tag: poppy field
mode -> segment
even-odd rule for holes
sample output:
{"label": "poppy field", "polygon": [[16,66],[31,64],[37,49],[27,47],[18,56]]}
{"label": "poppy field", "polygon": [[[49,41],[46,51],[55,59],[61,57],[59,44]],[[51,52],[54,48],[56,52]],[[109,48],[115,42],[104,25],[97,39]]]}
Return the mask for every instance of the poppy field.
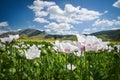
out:
{"label": "poppy field", "polygon": [[104,42],[100,39],[94,36],[88,36],[76,35],[77,37],[77,41],[72,41],[68,40],[60,41],[56,40],[55,42],[35,42],[27,41],[23,42],[21,41],[16,41],[19,39],[19,35],[9,35],[9,37],[1,38],[0,47],[0,80],[120,80],[120,46],[118,45],[112,45],[108,42]]}

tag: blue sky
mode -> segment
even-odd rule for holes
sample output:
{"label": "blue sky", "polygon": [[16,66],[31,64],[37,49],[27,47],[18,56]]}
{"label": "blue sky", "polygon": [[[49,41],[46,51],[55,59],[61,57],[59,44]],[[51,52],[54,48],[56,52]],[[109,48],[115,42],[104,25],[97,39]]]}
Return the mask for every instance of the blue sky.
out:
{"label": "blue sky", "polygon": [[120,0],[0,0],[0,30],[1,32],[5,30],[18,30],[22,29],[33,28],[47,31],[48,33],[55,34],[73,34],[78,33],[82,34],[87,33],[91,33],[104,30],[109,30],[120,29]]}

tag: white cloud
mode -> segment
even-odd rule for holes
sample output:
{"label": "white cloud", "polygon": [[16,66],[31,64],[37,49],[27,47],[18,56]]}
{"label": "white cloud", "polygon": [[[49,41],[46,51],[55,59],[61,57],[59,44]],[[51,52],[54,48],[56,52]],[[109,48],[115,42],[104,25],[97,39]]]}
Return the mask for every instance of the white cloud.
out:
{"label": "white cloud", "polygon": [[82,33],[83,34],[90,34],[92,32],[97,30],[97,28],[95,27],[93,28],[85,28]]}
{"label": "white cloud", "polygon": [[51,32],[51,30],[49,29],[44,30],[47,32]]}
{"label": "white cloud", "polygon": [[89,10],[85,8],[81,8],[79,11],[79,13],[78,18],[76,15],[76,19],[77,18],[83,21],[89,20],[93,20],[99,18],[101,14],[102,16],[102,13],[96,12],[98,11]]}
{"label": "white cloud", "polygon": [[4,27],[9,26],[8,22],[0,22],[0,27]]}
{"label": "white cloud", "polygon": [[48,8],[48,12],[53,15],[62,15],[64,13],[62,9],[60,9],[60,7],[56,5],[55,5],[53,6],[52,6]]}
{"label": "white cloud", "polygon": [[36,11],[35,14],[35,16],[39,17],[43,17],[48,15],[48,12],[42,11]]}
{"label": "white cloud", "polygon": [[49,28],[55,30],[53,31],[57,31],[70,30],[72,27],[73,26],[67,23],[62,23],[58,24],[54,22],[51,23],[46,26],[45,27],[45,28]]}
{"label": "white cloud", "polygon": [[33,3],[33,5],[29,6],[27,6],[35,12],[43,10],[45,7],[48,7],[56,4],[53,2],[43,1],[39,0],[35,0]]}
{"label": "white cloud", "polygon": [[44,27],[47,29],[50,29],[50,31],[52,30],[56,32],[57,33],[73,33],[71,32],[75,33],[74,32],[70,30],[73,29],[73,26],[71,25],[75,24],[79,24],[85,21],[89,21],[97,19],[102,15],[108,12],[109,11],[103,11],[105,12],[101,13],[98,11],[90,10],[86,8],[83,8],[79,6],[76,7],[71,4],[65,4],[64,9],[62,9],[54,2],[45,1],[39,0],[35,0],[33,3],[33,5],[29,6],[28,7],[33,10],[33,11],[35,15],[35,17],[33,21],[35,21],[41,23],[50,23]]}
{"label": "white cloud", "polygon": [[77,24],[77,23],[81,23],[81,21],[92,20],[99,18],[100,14],[101,15],[103,14],[96,11],[90,10],[89,10],[85,8],[81,8],[78,6],[79,7],[75,7],[70,4],[66,4],[64,10],[60,9],[60,7],[56,5],[57,6],[50,6],[48,9],[48,11],[50,15],[50,19],[56,20],[58,22],[63,22]]}
{"label": "white cloud", "polygon": [[120,8],[120,0],[116,1],[113,5],[115,7]]}
{"label": "white cloud", "polygon": [[36,18],[32,21],[35,21],[41,23],[49,23],[49,21],[48,21],[43,18]]}
{"label": "white cloud", "polygon": [[55,3],[53,2],[43,1],[39,0],[35,0],[33,3],[33,5],[27,7],[31,9],[32,9],[35,14],[35,18],[36,17],[33,21],[35,21],[41,23],[47,23],[50,22],[43,17],[45,17],[49,14],[46,10],[45,12],[46,8],[47,8],[53,5],[55,5]]}
{"label": "white cloud", "polygon": [[116,25],[120,26],[120,20],[115,20],[114,23],[114,25]]}
{"label": "white cloud", "polygon": [[90,34],[91,29],[89,28],[85,28],[82,33],[83,34]]}
{"label": "white cloud", "polygon": [[54,22],[50,23],[48,25],[44,26],[46,28],[50,30],[53,30],[55,33],[60,34],[72,34],[76,33],[76,31],[72,31],[70,30],[74,27],[70,24],[66,23],[57,23]]}
{"label": "white cloud", "polygon": [[112,30],[115,30],[120,29],[120,28],[112,28]]}
{"label": "white cloud", "polygon": [[114,25],[117,26],[120,26],[120,20],[119,19],[115,20],[106,20],[104,19],[102,20],[99,19],[95,21],[92,26],[107,27],[112,26]]}
{"label": "white cloud", "polygon": [[41,18],[45,18],[47,15],[47,18],[51,20],[55,20],[56,22],[63,23],[70,23],[77,24],[83,22],[81,21],[92,20],[99,18],[103,13],[101,13],[97,11],[91,10],[86,9],[88,8],[81,8],[78,6],[79,7],[75,7],[71,4],[66,4],[64,8],[64,10],[62,10],[55,2],[51,2],[45,1],[37,0],[32,3],[34,4],[28,7],[33,10],[35,14],[36,17],[39,18],[37,17]]}
{"label": "white cloud", "polygon": [[104,20],[98,20],[100,19],[96,20],[94,24],[91,26],[97,26],[106,27],[111,26],[115,23],[112,21],[106,20],[102,19]]}
{"label": "white cloud", "polygon": [[74,7],[74,6],[70,4],[66,4],[64,9],[66,12],[67,13],[75,13],[79,12],[80,6],[76,7]]}

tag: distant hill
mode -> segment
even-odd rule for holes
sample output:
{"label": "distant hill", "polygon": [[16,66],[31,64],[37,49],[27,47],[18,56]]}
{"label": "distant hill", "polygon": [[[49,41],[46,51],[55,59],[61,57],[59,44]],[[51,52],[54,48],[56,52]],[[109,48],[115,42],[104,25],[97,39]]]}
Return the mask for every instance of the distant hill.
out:
{"label": "distant hill", "polygon": [[62,39],[66,40],[64,39],[76,40],[76,37],[73,35],[55,35],[49,34],[44,31],[42,31],[34,29],[26,29],[17,31],[12,31],[5,33],[1,34],[0,37],[7,37],[8,35],[12,35],[19,34],[20,35],[20,39],[38,39],[36,40],[43,39]]}
{"label": "distant hill", "polygon": [[96,36],[99,38],[101,38],[105,41],[119,41],[120,43],[120,29],[116,30],[110,30],[97,32],[90,34]]}
{"label": "distant hill", "polygon": [[[42,31],[34,29],[23,29],[25,30],[13,31],[7,32],[0,35],[0,37],[5,37],[11,34],[13,35],[14,34],[19,34],[20,35],[20,39],[26,39],[24,40],[28,39],[28,40],[32,39],[36,40],[40,40],[43,39],[41,40],[48,39],[52,39],[53,41],[53,39],[68,40],[76,40],[76,36],[74,35],[55,35],[49,34],[44,31]],[[120,29],[116,30],[111,30],[96,32],[89,35],[93,35],[99,38],[102,38],[102,40],[107,41],[116,41],[120,42]]]}
{"label": "distant hill", "polygon": [[23,29],[25,30],[14,31],[10,31],[6,33],[1,34],[0,37],[5,37],[9,35],[13,35],[18,34],[22,37],[27,37],[27,38],[40,35],[45,35],[46,34],[45,31],[41,31],[34,29]]}

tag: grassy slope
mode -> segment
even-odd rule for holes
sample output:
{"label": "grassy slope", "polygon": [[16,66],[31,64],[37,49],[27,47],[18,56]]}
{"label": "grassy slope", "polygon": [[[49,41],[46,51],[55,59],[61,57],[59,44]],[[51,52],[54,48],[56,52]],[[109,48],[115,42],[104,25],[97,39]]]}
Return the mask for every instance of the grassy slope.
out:
{"label": "grassy slope", "polygon": [[[22,30],[15,32],[11,32],[5,33],[2,35],[0,35],[0,37],[4,37],[8,35],[9,34],[20,34],[20,40],[47,40],[50,41],[48,40],[52,41],[53,39],[53,41],[57,39],[60,40],[76,40],[76,36],[70,35],[52,35],[48,34],[44,31],[40,31],[35,29],[24,29],[26,30]],[[118,30],[114,30],[102,31],[90,34],[93,35],[94,35],[98,37],[99,38],[101,38],[105,41],[109,41],[120,42],[120,29]]]}
{"label": "grassy slope", "polygon": [[116,30],[111,30],[98,32],[92,34],[90,35],[94,35],[100,38],[101,38],[106,41],[116,41],[120,42],[120,29]]}

